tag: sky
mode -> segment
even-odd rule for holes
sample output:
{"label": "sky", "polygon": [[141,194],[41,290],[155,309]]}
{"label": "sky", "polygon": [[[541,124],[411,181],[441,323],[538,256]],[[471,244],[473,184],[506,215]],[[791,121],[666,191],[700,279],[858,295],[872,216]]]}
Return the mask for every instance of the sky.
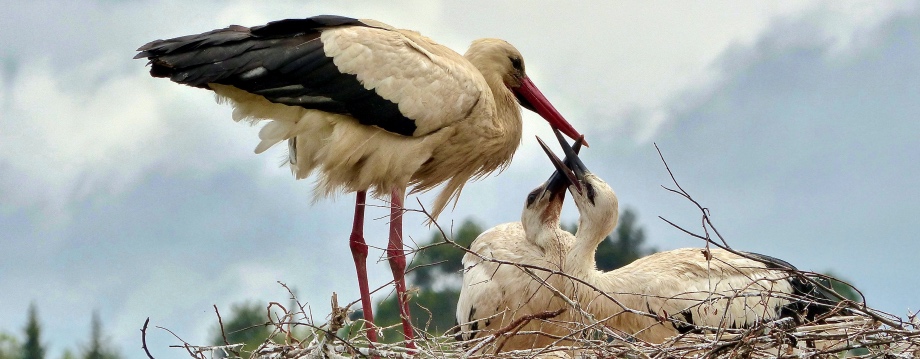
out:
{"label": "sky", "polygon": [[[359,298],[347,241],[353,204],[351,194],[312,203],[312,179],[297,181],[281,164],[286,148],[255,155],[258,128],[232,122],[229,107],[215,103],[212,93],[149,77],[144,60],[132,60],[136,48],[151,40],[198,33],[233,24],[253,26],[273,20],[327,14],[376,19],[398,27],[417,30],[462,53],[474,38],[506,38],[523,53],[530,77],[591,144],[581,158],[616,190],[622,207],[634,208],[651,244],[660,250],[703,245],[657,217],[699,232],[700,212],[687,201],[661,188],[672,184],[655,148],[657,144],[681,186],[710,211],[714,223],[733,248],[779,257],[809,271],[832,271],[861,289],[872,307],[902,316],[920,307],[918,230],[914,219],[920,216],[920,61],[920,9],[912,2],[719,2],[432,1],[352,2],[302,1],[0,1],[0,186],[0,331],[21,334],[30,302],[37,305],[52,359],[87,342],[92,311],[99,311],[106,332],[127,359],[143,358],[138,332],[146,317],[193,343],[205,344],[216,324],[212,304],[226,311],[239,301],[287,302],[286,282],[312,308],[315,320],[324,321],[333,291],[344,302]],[[526,112],[523,142],[508,170],[467,185],[457,206],[438,219],[444,227],[471,217],[486,228],[519,219],[525,196],[553,171],[532,136],[553,136],[540,117]],[[385,247],[387,208],[368,208],[367,240],[372,246]],[[183,356],[171,334],[153,329],[147,337],[155,356],[162,358]],[[408,214],[404,231],[415,241],[427,241],[431,232],[419,214]],[[386,283],[391,277],[384,261],[370,264],[372,287]],[[406,199],[412,209],[433,201],[431,193]],[[562,221],[575,222],[578,213],[567,203]]]}

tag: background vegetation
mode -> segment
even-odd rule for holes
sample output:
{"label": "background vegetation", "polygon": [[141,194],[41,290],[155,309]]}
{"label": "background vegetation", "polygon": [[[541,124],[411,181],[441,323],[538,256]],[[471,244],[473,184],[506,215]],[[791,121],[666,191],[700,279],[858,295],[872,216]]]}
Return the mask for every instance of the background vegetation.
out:
{"label": "background vegetation", "polygon": [[[446,243],[440,232],[433,232],[427,242],[419,244],[425,249],[418,252],[414,257],[408,277],[409,282],[416,292],[409,306],[414,325],[436,335],[443,334],[455,325],[455,311],[462,281],[462,267],[461,260],[465,252]],[[209,345],[222,345],[226,342],[244,344],[241,353],[245,358],[270,336],[272,330],[267,326],[266,305],[255,302],[245,302],[232,305],[228,314],[222,314],[224,332],[215,323]],[[657,249],[646,246],[644,230],[638,224],[638,217],[634,211],[627,209],[621,213],[618,227],[598,248],[596,258],[598,267],[603,270],[612,270],[623,266],[641,257],[654,253]],[[28,310],[26,323],[23,328],[21,337],[0,330],[0,359],[46,359],[47,338],[43,338],[38,309],[32,304]],[[123,356],[112,346],[109,338],[105,335],[98,313],[93,312],[88,341],[78,348],[66,349],[60,359],[119,359]],[[383,341],[394,342],[402,339],[395,297],[391,295],[375,305],[375,319],[379,326],[393,326],[384,331]],[[483,228],[473,220],[467,219],[453,231],[452,239],[461,246],[468,247],[483,232]],[[848,298],[859,301],[858,293],[839,283],[834,283],[834,289]],[[577,225],[573,223],[562,227],[573,234],[577,229]],[[352,319],[360,318],[362,314],[358,311],[352,314]],[[292,302],[289,308],[295,308]]]}

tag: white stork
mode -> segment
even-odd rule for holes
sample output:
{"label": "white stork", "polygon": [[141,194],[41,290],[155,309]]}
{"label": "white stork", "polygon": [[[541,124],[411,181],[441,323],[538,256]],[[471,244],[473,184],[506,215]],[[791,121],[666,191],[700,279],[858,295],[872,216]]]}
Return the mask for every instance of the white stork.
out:
{"label": "white stork", "polygon": [[[679,333],[721,328],[742,328],[767,321],[790,317],[798,323],[810,321],[829,313],[836,302],[827,292],[789,271],[796,269],[790,263],[771,257],[752,253],[735,254],[723,249],[712,249],[706,252],[698,248],[685,248],[652,254],[616,270],[605,272],[596,269],[595,253],[598,246],[617,225],[618,201],[615,193],[605,181],[590,172],[574,152],[567,148],[566,156],[583,190],[570,190],[580,213],[579,225],[575,240],[566,254],[561,271],[585,283],[569,280],[567,294],[576,298],[588,312],[611,328],[615,328],[648,342],[659,343]],[[654,315],[646,316],[625,311],[623,307]],[[564,148],[569,145],[556,133]]]}
{"label": "white stork", "polygon": [[[290,164],[298,180],[318,171],[317,195],[356,191],[355,221],[349,243],[356,265],[364,315],[371,327],[373,319],[366,274],[367,245],[363,237],[364,205],[368,189],[378,196],[391,195],[391,225],[387,253],[395,283],[406,339],[413,348],[404,278],[405,260],[401,239],[403,200],[408,186],[416,193],[447,183],[432,207],[436,217],[450,201],[455,201],[465,183],[508,165],[521,139],[522,125],[519,105],[532,110],[574,139],[579,136],[525,75],[522,55],[506,41],[495,39],[477,39],[463,56],[413,31],[398,29],[374,20],[361,20],[337,16],[318,16],[309,18],[281,20],[250,28],[236,25],[199,34],[154,41],[139,48],[136,58],[148,58],[153,77],[166,77],[175,82],[214,91],[220,99],[232,103],[234,120],[269,121],[260,131],[256,154],[286,139],[290,150]],[[368,330],[369,339],[376,341],[376,331]]]}
{"label": "white stork", "polygon": [[[550,272],[517,267],[516,263],[552,270],[562,270],[562,262],[575,237],[559,227],[559,218],[567,187],[576,180],[567,177],[573,174],[552,155],[558,169],[548,180],[528,194],[520,221],[498,225],[482,233],[470,245],[470,251],[462,259],[464,274],[456,315],[458,326],[457,340],[470,340],[494,334],[525,316],[555,311],[568,306],[549,289],[546,284],[557,281]],[[569,334],[570,328],[557,320],[566,316],[560,316],[544,320],[531,320],[515,329],[519,334],[500,339],[495,348],[504,351],[546,347],[556,342],[558,337]],[[541,146],[549,153],[549,149],[540,141]],[[576,153],[580,147],[579,141],[575,148]]]}

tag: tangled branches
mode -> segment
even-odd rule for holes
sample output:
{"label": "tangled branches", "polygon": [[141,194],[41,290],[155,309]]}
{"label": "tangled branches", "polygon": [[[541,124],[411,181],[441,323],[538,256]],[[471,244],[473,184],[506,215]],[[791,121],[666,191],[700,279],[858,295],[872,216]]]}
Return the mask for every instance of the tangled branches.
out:
{"label": "tangled branches", "polygon": [[[531,358],[620,358],[763,358],[836,357],[845,354],[855,357],[911,358],[920,356],[920,321],[915,313],[907,315],[906,319],[868,307],[865,303],[849,300],[834,292],[822,275],[772,263],[777,276],[752,278],[744,286],[718,291],[694,290],[658,298],[646,293],[618,292],[600,288],[593,283],[554,266],[525,263],[475,252],[454,242],[437,222],[432,222],[443,235],[445,245],[456,247],[480,261],[520,271],[564,306],[559,309],[534,312],[511,307],[496,315],[504,318],[497,329],[481,332],[471,340],[457,342],[450,336],[431,336],[422,328],[416,328],[415,349],[408,349],[402,344],[371,343],[363,333],[361,321],[349,322],[347,312],[353,303],[340,307],[334,293],[331,302],[332,311],[324,324],[317,325],[303,305],[288,308],[273,302],[267,306],[269,324],[275,329],[272,337],[252,353],[252,358],[279,359],[367,357],[396,358]],[[697,251],[707,262],[744,272],[713,253],[720,250],[761,263],[765,258],[732,249],[713,224],[709,211],[682,188],[661,155],[675,188],[663,187],[694,204],[701,214],[701,233],[683,228],[664,218],[660,218],[686,234],[704,241],[705,246]],[[745,326],[735,326],[729,314],[729,303],[743,303],[745,314],[773,307],[775,302],[802,303],[802,307],[823,314],[806,318],[786,316],[776,320],[757,321]],[[723,316],[717,323],[695,324],[690,318],[647,305],[654,300],[690,303],[686,310]],[[193,358],[203,358],[205,352],[218,352],[225,357],[238,357],[239,353],[233,345],[198,347],[184,343],[184,347]],[[552,344],[526,350],[507,350],[506,343],[514,336],[529,336],[547,339]],[[830,296],[830,302],[784,290],[773,290],[780,282],[796,282]],[[679,333],[660,340],[650,340],[650,333],[663,328]],[[614,325],[625,318],[642,326],[624,331],[623,327]],[[594,310],[599,302],[617,309],[602,313]],[[420,202],[420,213],[431,218]],[[581,292],[571,290],[572,286],[585,289]]]}

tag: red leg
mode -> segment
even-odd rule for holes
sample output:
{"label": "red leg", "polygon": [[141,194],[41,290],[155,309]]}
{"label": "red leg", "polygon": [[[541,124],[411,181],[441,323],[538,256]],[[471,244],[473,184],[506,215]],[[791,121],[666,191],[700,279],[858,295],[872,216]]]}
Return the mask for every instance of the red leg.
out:
{"label": "red leg", "polygon": [[364,318],[367,323],[367,337],[372,342],[377,342],[377,333],[373,323],[372,303],[370,298],[366,261],[369,251],[363,235],[364,214],[365,210],[366,191],[360,191],[356,193],[356,202],[353,228],[350,238],[350,247],[354,259],[357,272]]}
{"label": "red leg", "polygon": [[396,289],[396,294],[401,316],[404,334],[409,349],[415,349],[413,328],[411,322],[408,304],[408,297],[406,293],[406,284],[404,279],[406,264],[405,254],[403,249],[402,232],[403,202],[404,190],[395,188],[394,187],[391,198],[391,207],[390,230],[387,254],[393,276]]}

